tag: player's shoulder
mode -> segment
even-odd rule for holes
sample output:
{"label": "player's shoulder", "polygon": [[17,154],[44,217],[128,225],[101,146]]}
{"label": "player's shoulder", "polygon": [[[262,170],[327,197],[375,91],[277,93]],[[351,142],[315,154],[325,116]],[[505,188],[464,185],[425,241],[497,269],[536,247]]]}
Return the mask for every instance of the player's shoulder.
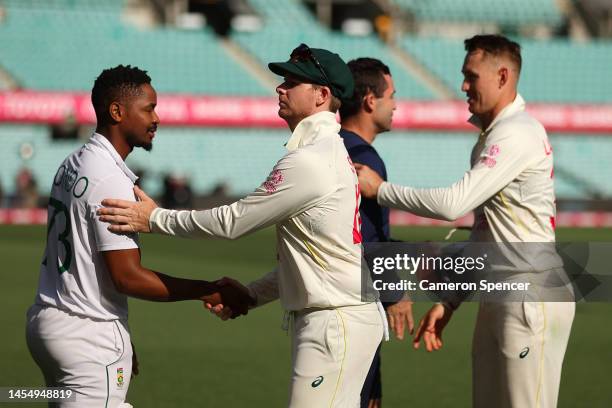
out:
{"label": "player's shoulder", "polygon": [[93,144],[88,143],[72,156],[79,176],[86,179],[88,184],[88,194],[83,197],[86,198],[101,191],[106,192],[112,191],[117,192],[127,191],[132,191],[134,183],[120,167],[116,161],[109,152],[102,148]]}
{"label": "player's shoulder", "polygon": [[509,131],[517,131],[530,130],[536,132],[544,131],[543,125],[534,117],[528,112],[524,110],[521,110],[499,121],[497,126],[500,130]]}
{"label": "player's shoulder", "polygon": [[546,137],[546,131],[542,124],[535,118],[525,111],[521,111],[499,121],[490,136],[492,141],[497,141],[502,142],[507,141],[527,149],[533,145],[541,143],[541,140]]}
{"label": "player's shoulder", "polygon": [[311,145],[307,145],[286,153],[279,162],[282,166],[292,168],[298,170],[311,170],[320,166],[325,160],[319,149],[315,146]]}

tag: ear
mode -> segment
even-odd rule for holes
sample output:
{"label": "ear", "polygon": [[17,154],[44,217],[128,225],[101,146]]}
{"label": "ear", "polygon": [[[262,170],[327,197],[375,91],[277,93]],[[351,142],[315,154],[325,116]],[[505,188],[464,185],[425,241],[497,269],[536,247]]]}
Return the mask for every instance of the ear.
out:
{"label": "ear", "polygon": [[123,109],[122,105],[115,101],[109,105],[109,114],[113,121],[117,122],[121,122],[124,115]]}
{"label": "ear", "polygon": [[503,66],[498,70],[498,76],[499,76],[498,80],[499,88],[500,89],[508,82],[509,78],[509,71],[507,67]]}
{"label": "ear", "polygon": [[323,105],[324,104],[331,99],[331,93],[330,89],[326,86],[320,86],[318,89],[316,101],[317,106]]}
{"label": "ear", "polygon": [[373,93],[374,92],[368,92],[364,98],[363,99],[363,103],[362,103],[364,111],[370,113],[374,110],[376,102],[376,98],[377,99]]}

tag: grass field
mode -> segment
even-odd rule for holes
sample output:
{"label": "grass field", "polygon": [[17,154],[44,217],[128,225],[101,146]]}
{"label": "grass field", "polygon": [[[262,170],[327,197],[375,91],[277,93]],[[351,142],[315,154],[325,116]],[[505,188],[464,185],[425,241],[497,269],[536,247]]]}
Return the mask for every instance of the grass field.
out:
{"label": "grass field", "polygon": [[[130,321],[132,339],[139,354],[141,374],[131,383],[128,400],[137,407],[283,407],[286,401],[289,372],[289,336],[280,329],[283,312],[277,302],[254,311],[244,318],[223,323],[204,310],[199,302],[164,304],[130,300]],[[470,348],[476,305],[466,303],[454,316],[446,332],[444,349],[439,353],[414,352],[409,342],[390,341],[383,346],[384,407],[469,407],[471,397]],[[28,353],[24,337],[25,312],[34,297],[45,238],[45,227],[16,227],[0,226],[0,290],[2,309],[0,316],[0,386],[42,386],[42,376]],[[269,271],[275,263],[274,234],[271,229],[234,242],[210,240],[193,241],[154,236],[143,236],[143,265],[169,274],[213,280],[225,274],[247,281]],[[612,303],[579,304],[566,357],[560,394],[560,407],[612,407]],[[612,241],[612,230],[577,230],[559,229],[557,239],[567,241]],[[447,229],[425,228],[394,229],[394,237],[409,240],[441,240]],[[420,303],[415,306],[415,317],[420,317],[430,304]]]}

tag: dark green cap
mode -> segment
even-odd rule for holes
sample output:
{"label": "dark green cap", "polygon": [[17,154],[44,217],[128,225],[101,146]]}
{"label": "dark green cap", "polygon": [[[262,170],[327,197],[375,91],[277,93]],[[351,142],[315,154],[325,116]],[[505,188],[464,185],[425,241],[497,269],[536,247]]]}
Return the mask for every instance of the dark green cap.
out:
{"label": "dark green cap", "polygon": [[310,83],[328,86],[331,90],[332,94],[342,100],[348,99],[352,96],[354,87],[353,75],[348,67],[339,55],[324,49],[310,48],[306,44],[302,44],[292,51],[290,58],[287,62],[274,62],[268,64],[269,69],[276,74],[282,76],[291,75]]}

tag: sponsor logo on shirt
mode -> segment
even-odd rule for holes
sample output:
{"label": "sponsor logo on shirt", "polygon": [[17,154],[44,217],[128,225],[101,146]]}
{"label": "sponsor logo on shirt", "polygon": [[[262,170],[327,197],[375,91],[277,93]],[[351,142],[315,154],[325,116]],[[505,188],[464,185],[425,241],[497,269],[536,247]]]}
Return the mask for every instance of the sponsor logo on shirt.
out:
{"label": "sponsor logo on shirt", "polygon": [[276,191],[278,186],[283,182],[284,178],[282,172],[277,169],[271,172],[267,179],[263,184],[263,186],[267,193],[270,194]]}
{"label": "sponsor logo on shirt", "polygon": [[323,376],[320,376],[316,378],[311,384],[312,387],[315,388],[317,387],[323,382],[324,378]]}

